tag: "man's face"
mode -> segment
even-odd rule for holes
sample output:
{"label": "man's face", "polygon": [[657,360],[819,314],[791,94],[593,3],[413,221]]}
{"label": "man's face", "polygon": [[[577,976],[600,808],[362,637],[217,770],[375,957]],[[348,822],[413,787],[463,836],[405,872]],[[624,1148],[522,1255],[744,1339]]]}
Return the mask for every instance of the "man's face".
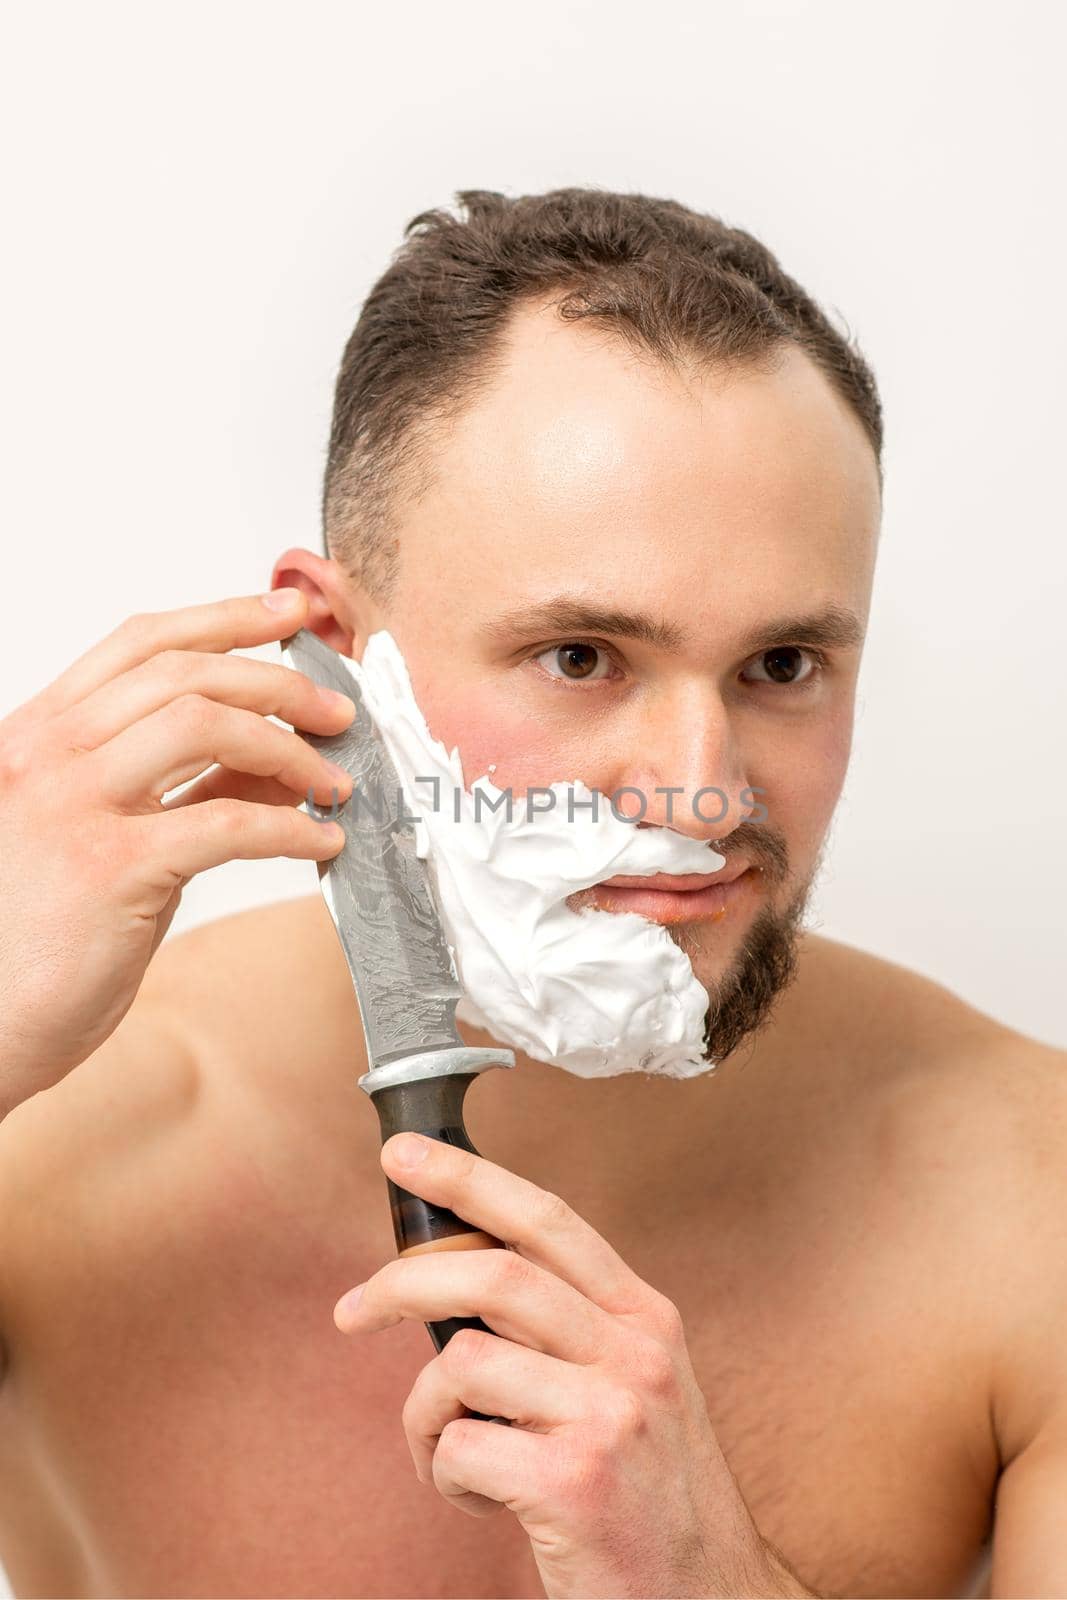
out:
{"label": "man's face", "polygon": [[[668,925],[710,995],[707,1048],[718,1059],[761,1022],[794,968],[795,936],[849,761],[856,680],[875,564],[880,499],[874,455],[859,422],[803,353],[786,347],[773,373],[673,377],[588,323],[564,324],[550,306],[518,312],[510,327],[505,360],[482,394],[441,437],[434,484],[403,515],[398,586],[387,610],[370,615],[398,641],[431,734],[460,753],[468,785],[484,773],[519,797],[530,787],[577,779],[609,796],[621,790],[618,812],[716,844],[732,867],[748,862],[754,868],[724,910]],[[856,635],[852,642],[811,644],[798,619],[852,616]],[[663,636],[633,637],[620,615],[648,617]],[[607,909],[618,901],[593,889],[573,900]],[[620,614],[586,627],[573,619],[584,609]],[[565,604],[573,616],[561,623],[541,612]]]}

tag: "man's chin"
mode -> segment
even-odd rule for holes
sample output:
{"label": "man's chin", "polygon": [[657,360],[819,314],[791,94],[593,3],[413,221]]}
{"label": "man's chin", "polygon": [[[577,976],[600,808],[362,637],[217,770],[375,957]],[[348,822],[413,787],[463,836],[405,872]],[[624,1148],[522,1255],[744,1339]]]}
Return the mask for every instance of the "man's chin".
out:
{"label": "man's chin", "polygon": [[673,928],[670,935],[690,959],[695,975],[708,991],[711,1002],[705,1015],[704,1052],[710,1064],[724,1061],[748,1036],[753,1035],[770,1020],[775,1001],[797,976],[800,938],[810,889],[810,881],[783,911],[765,904],[752,920],[726,970],[721,975],[716,971],[723,957],[701,941],[699,928]]}

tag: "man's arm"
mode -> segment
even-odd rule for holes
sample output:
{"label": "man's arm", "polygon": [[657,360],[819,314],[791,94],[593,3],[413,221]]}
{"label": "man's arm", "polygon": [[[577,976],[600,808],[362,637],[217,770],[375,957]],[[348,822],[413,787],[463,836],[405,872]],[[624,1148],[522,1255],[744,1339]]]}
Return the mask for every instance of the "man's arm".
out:
{"label": "man's arm", "polygon": [[1067,1419],[1042,1431],[1003,1471],[997,1489],[993,1557],[990,1591],[992,1597],[1067,1597]]}
{"label": "man's arm", "polygon": [[993,1392],[993,1419],[1003,1464],[996,1491],[990,1597],[1067,1597],[1067,1052],[1034,1044],[1016,1063],[1028,1111],[1022,1163],[1005,1176],[1005,1190],[997,1199],[1009,1221],[1014,1258],[998,1286],[1004,1304],[1003,1343]]}
{"label": "man's arm", "polygon": [[42,1270],[55,1275],[71,1245],[64,1206],[75,1186],[83,1186],[91,1205],[95,1173],[120,1171],[150,1131],[183,1115],[195,1100],[197,1068],[191,1039],[181,1020],[180,995],[168,1001],[166,945],[154,959],[140,993],[113,1033],[66,1078],[22,1101],[0,1121],[0,1378],[5,1378],[19,1343],[27,1288],[39,1281]]}

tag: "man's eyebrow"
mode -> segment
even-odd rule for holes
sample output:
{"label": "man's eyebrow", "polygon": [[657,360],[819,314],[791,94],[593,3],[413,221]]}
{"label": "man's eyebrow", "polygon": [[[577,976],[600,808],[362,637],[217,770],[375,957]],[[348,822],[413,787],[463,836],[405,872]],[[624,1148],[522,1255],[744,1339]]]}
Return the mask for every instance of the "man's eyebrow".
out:
{"label": "man's eyebrow", "polygon": [[639,613],[596,605],[576,597],[559,596],[535,606],[515,608],[493,619],[485,625],[485,631],[502,642],[518,634],[542,633],[601,633],[630,638],[667,649],[679,648],[685,641],[684,631],[674,624]]}
{"label": "man's eyebrow", "polygon": [[[680,649],[686,642],[686,632],[676,624],[641,613],[599,606],[576,597],[560,596],[535,606],[514,608],[484,624],[486,633],[504,643],[518,635],[543,633],[568,634],[598,633],[627,638],[667,650]],[[773,643],[794,643],[846,649],[862,643],[865,630],[858,616],[849,610],[832,604],[817,612],[784,616],[759,625],[743,638],[739,649],[747,654]]]}
{"label": "man's eyebrow", "polygon": [[768,624],[761,624],[742,641],[742,651],[751,652],[770,641],[845,649],[861,646],[864,640],[865,627],[858,615],[849,609],[832,604],[817,612],[788,615],[773,620]]}

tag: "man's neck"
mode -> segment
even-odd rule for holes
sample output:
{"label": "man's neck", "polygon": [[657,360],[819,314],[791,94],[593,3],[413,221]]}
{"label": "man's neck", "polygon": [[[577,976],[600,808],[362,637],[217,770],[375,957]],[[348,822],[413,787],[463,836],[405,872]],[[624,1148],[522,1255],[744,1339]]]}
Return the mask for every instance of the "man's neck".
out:
{"label": "man's neck", "polygon": [[[777,1048],[778,1029],[773,1020],[757,1035],[746,1040],[724,1061],[706,1073],[684,1080],[637,1072],[590,1080],[535,1060],[518,1051],[513,1069],[487,1071],[471,1083],[463,1112],[474,1147],[487,1158],[556,1193],[580,1209],[592,1206],[603,1227],[611,1226],[621,1235],[648,1224],[671,1198],[679,1198],[692,1186],[707,1185],[715,1169],[714,1148],[737,1128],[739,1111],[762,1097]],[[480,1047],[498,1045],[489,1033],[460,1022],[459,1030],[466,1043]]]}

